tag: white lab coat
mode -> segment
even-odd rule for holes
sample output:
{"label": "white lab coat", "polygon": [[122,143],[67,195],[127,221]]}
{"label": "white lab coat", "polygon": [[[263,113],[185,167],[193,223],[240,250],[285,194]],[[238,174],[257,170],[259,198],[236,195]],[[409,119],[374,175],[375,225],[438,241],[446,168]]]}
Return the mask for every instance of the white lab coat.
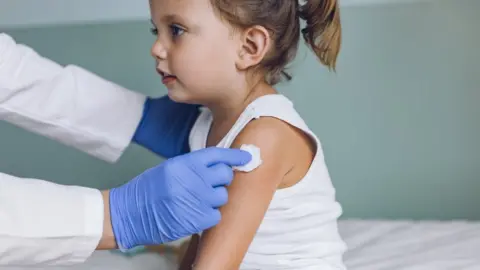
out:
{"label": "white lab coat", "polygon": [[[0,33],[0,119],[38,134],[43,135],[107,161],[115,162],[128,145],[141,118],[145,96],[118,86],[76,66],[63,67],[39,55],[29,47],[16,43],[8,34]],[[98,190],[74,186],[64,186],[36,179],[23,179],[0,173],[0,266],[51,265],[64,265],[84,262],[94,251],[102,235],[104,211],[102,196]]]}

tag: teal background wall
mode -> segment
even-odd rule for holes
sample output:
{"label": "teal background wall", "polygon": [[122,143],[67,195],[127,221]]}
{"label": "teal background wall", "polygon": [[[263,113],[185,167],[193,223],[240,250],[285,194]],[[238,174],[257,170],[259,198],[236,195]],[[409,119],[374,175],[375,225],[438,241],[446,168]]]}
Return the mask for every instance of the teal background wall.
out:
{"label": "teal background wall", "polygon": [[[294,80],[278,87],[282,92],[293,99],[298,109],[313,130],[320,136],[332,178],[338,190],[338,197],[344,208],[344,218],[349,218],[480,219],[480,142],[480,105],[480,61],[479,0],[465,0],[397,5],[347,8],[343,9],[344,40],[337,73],[330,73],[318,64],[312,54],[303,46],[293,68]],[[2,29],[21,42],[30,45],[43,55],[63,64],[77,64],[121,85],[151,95],[162,95],[165,91],[154,71],[149,49],[152,42],[147,21],[22,29]],[[136,146],[131,146],[117,164],[108,164],[50,140],[26,132],[6,123],[0,123],[0,171],[21,176],[47,179],[60,183],[105,188],[120,184],[162,160]]]}

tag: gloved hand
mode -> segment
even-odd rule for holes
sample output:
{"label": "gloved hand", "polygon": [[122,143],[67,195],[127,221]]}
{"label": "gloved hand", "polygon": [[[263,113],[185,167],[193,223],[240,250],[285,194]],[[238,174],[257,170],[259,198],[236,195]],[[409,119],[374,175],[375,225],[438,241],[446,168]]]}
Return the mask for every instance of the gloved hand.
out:
{"label": "gloved hand", "polygon": [[251,156],[248,152],[237,149],[215,148],[207,148],[167,160],[158,166],[150,169],[124,185],[110,190],[110,210],[112,227],[117,243],[121,250],[129,249],[142,245],[156,245],[180,239],[200,232],[214,226],[219,222],[221,217],[218,208],[227,202],[228,196],[225,185],[229,185],[233,178],[233,170],[230,166],[241,166],[251,161]]}
{"label": "gloved hand", "polygon": [[161,156],[168,158],[189,152],[188,139],[189,133],[199,114],[198,105],[194,105],[177,103],[168,98],[168,96],[164,96],[160,98],[147,98],[145,103],[143,115],[142,119],[133,137],[132,141],[140,145]]}

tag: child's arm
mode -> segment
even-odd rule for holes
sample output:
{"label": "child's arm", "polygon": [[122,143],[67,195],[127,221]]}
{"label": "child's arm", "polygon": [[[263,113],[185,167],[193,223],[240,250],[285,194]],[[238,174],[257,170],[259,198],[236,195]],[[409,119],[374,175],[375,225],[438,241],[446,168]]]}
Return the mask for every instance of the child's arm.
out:
{"label": "child's arm", "polygon": [[265,213],[276,190],[284,177],[293,166],[293,156],[289,154],[292,142],[288,136],[290,127],[280,120],[272,118],[261,118],[248,124],[232,145],[232,148],[239,148],[243,144],[253,144],[260,148],[263,164],[249,173],[236,172],[232,184],[228,187],[229,199],[227,204],[220,209],[222,216],[221,222],[215,227],[205,232],[202,236],[196,259],[194,270],[203,270],[220,269],[225,270],[238,269],[258,228],[262,221]]}

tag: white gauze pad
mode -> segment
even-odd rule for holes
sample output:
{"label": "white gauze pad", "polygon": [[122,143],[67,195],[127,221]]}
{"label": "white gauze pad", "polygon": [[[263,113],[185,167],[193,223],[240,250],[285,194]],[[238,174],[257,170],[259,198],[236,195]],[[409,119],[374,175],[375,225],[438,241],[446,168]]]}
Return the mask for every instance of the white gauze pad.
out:
{"label": "white gauze pad", "polygon": [[252,157],[251,161],[245,165],[241,166],[236,166],[232,168],[235,170],[244,172],[248,172],[252,171],[258,167],[262,164],[260,149],[256,146],[254,145],[245,144],[241,145],[240,149],[246,151],[250,153]]}

